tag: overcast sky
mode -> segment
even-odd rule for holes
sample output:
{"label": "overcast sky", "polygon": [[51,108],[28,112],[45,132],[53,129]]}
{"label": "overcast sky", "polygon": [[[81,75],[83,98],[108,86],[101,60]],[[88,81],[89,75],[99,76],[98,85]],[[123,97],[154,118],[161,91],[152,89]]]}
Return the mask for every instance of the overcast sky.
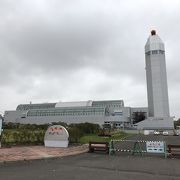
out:
{"label": "overcast sky", "polygon": [[147,97],[145,67],[144,46],[152,29],[156,29],[158,34],[165,43],[170,109],[172,116],[180,117],[180,61],[179,57],[180,47],[180,0],[118,0],[0,0],[0,112],[7,110],[14,110],[18,104],[27,103],[31,102],[36,103],[66,101],[93,100],[100,100],[123,99],[126,106],[147,106]]}

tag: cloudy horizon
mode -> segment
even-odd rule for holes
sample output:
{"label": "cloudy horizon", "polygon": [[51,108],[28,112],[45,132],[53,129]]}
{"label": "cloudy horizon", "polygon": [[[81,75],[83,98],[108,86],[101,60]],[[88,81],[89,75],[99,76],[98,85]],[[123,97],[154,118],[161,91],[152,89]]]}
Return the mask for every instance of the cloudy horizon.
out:
{"label": "cloudy horizon", "polygon": [[18,104],[66,101],[101,100],[114,100],[123,99],[125,106],[136,107],[147,107],[147,96],[145,66],[144,46],[152,29],[156,29],[158,34],[165,44],[170,110],[172,116],[180,117],[179,106],[180,106],[179,59],[178,55],[180,44],[180,39],[179,35],[180,29],[179,19],[180,15],[180,1],[176,0],[172,1],[168,0],[135,1],[131,0],[123,1],[93,0],[89,1],[81,0],[70,1],[60,0],[54,0],[50,1],[46,0],[21,0],[17,1],[9,0],[0,0],[0,74],[0,99],[0,112],[7,110],[15,110]]}

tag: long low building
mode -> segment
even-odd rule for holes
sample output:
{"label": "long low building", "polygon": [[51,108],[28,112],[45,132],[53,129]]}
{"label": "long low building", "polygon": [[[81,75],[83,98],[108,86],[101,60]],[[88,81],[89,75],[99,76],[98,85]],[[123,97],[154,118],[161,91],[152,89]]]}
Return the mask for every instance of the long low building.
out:
{"label": "long low building", "polygon": [[12,123],[31,124],[45,124],[55,122],[64,122],[68,124],[73,123],[85,123],[83,122],[96,123],[101,125],[105,124],[109,124],[113,125],[117,127],[132,127],[135,121],[136,114],[142,112],[146,118],[148,114],[147,108],[136,108],[124,107],[124,100],[112,100],[98,101],[94,101],[88,100],[90,101],[68,102],[49,103],[35,104],[21,104],[17,106],[16,110],[12,111],[5,111],[4,118],[5,123],[12,122]]}

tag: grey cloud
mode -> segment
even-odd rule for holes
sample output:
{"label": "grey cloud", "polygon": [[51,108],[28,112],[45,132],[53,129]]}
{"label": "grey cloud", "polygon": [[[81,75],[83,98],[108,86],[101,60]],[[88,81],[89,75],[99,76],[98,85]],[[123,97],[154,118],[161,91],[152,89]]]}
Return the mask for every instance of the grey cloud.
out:
{"label": "grey cloud", "polygon": [[[16,98],[15,102],[20,103],[31,100],[36,101],[52,101],[57,99],[64,100],[109,99],[113,98],[115,99],[124,98],[126,104],[134,106],[146,105],[146,88],[144,50],[144,46],[149,34],[150,28],[156,28],[160,36],[165,42],[166,48],[167,66],[170,94],[174,103],[179,104],[172,94],[178,95],[177,91],[178,87],[177,83],[179,80],[179,33],[180,29],[179,20],[180,13],[178,7],[180,3],[175,0],[173,4],[167,0],[146,2],[142,0],[135,2],[133,0],[121,1],[108,1],[98,0],[86,1],[82,0],[74,1],[57,0],[23,1],[1,0],[0,5],[0,79],[1,86],[0,89],[3,93],[10,92],[8,89],[14,89],[14,94],[10,96]],[[177,110],[172,110],[173,113],[178,114]],[[0,105],[3,107],[4,100]],[[10,99],[7,103],[11,104]]]}
{"label": "grey cloud", "polygon": [[108,39],[111,34],[108,27],[104,31],[100,24],[106,24],[99,21],[99,24],[97,23],[90,22],[89,19],[80,19],[80,25],[73,22],[76,19],[71,19],[71,21],[60,23],[59,24],[58,20],[56,25],[49,27],[49,23],[42,23],[38,21],[32,24],[28,24],[28,26],[24,27],[16,32],[10,30],[8,38],[4,38],[4,42],[11,50],[14,54],[16,58],[20,59],[23,63],[37,68],[38,67],[50,70],[56,68],[63,70],[64,68],[68,69],[69,68],[78,68],[80,65],[83,66],[91,63],[86,60],[90,58],[94,59],[98,57],[102,51],[104,46],[108,43]]}

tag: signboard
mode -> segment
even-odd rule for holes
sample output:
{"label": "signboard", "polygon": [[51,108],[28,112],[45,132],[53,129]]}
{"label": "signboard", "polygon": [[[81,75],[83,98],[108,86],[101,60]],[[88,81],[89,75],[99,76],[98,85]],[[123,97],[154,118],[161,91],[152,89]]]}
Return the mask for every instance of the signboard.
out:
{"label": "signboard", "polygon": [[147,152],[152,153],[165,153],[164,148],[164,142],[162,141],[147,141],[146,144],[146,148]]}
{"label": "signboard", "polygon": [[48,147],[68,147],[69,141],[69,134],[68,132],[63,126],[59,125],[52,125],[54,126],[50,126],[47,130],[45,134],[44,141],[45,146]]}
{"label": "signboard", "polygon": [[0,117],[0,136],[2,132],[2,119]]}

